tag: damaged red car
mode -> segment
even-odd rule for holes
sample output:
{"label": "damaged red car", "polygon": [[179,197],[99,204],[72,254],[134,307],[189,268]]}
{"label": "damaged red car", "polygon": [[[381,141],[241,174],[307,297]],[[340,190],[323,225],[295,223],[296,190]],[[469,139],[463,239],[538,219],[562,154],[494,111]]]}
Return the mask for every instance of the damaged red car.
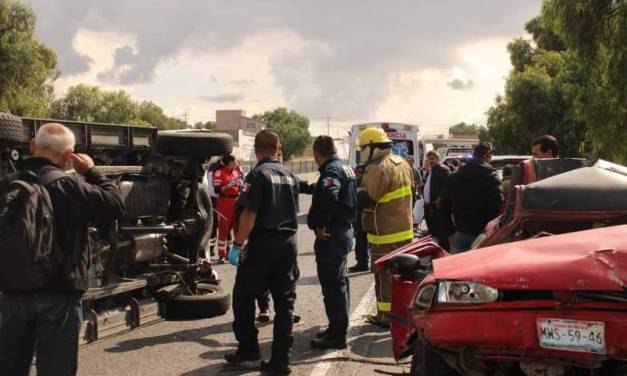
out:
{"label": "damaged red car", "polygon": [[393,275],[391,325],[395,359],[412,356],[411,376],[486,375],[582,375],[627,376],[627,175],[623,167],[605,163],[583,164],[530,184],[516,186],[508,201],[510,213],[506,212],[479,243],[490,245],[457,255],[450,256],[429,238],[421,239],[399,249],[377,262],[376,269],[388,268]]}

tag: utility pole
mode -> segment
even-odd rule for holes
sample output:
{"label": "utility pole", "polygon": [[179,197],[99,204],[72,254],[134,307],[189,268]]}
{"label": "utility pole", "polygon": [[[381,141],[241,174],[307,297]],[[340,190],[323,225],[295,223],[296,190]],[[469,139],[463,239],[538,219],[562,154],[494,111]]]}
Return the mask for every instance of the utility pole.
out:
{"label": "utility pole", "polygon": [[184,113],[183,117],[184,115],[184,120],[185,124],[187,124],[188,116],[187,110],[186,109]]}

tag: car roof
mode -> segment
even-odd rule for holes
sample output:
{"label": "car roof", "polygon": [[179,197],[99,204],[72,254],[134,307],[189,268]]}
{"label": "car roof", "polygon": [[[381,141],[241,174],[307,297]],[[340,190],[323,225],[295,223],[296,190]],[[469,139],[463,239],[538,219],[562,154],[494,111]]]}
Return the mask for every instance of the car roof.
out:
{"label": "car roof", "polygon": [[522,199],[521,204],[524,209],[537,210],[582,211],[627,211],[627,175],[618,171],[596,166],[577,168],[576,169],[535,182],[524,187],[521,193]]}

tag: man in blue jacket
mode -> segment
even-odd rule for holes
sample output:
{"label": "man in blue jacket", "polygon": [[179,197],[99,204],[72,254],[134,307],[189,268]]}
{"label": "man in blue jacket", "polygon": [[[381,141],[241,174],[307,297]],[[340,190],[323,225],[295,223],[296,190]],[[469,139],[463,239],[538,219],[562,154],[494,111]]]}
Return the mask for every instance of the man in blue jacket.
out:
{"label": "man in blue jacket", "polygon": [[346,338],[348,326],[349,304],[349,281],[346,275],[347,256],[353,246],[353,233],[352,226],[355,222],[357,211],[356,178],[352,169],[337,157],[337,151],[332,138],[328,136],[317,136],[313,145],[314,158],[319,167],[320,176],[316,184],[307,220],[309,228],[315,231],[316,235],[314,246],[318,277],[321,285],[326,314],[329,322],[328,328],[311,341],[312,348],[325,349],[333,348],[340,349],[346,348]]}

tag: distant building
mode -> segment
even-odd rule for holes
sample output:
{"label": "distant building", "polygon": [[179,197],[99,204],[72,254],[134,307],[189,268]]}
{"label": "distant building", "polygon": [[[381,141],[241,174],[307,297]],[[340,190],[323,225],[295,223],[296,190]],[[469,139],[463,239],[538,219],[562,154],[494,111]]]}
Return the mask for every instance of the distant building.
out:
{"label": "distant building", "polygon": [[267,126],[261,121],[252,118],[246,117],[246,114],[244,110],[216,110],[216,130],[220,131],[231,130],[243,130],[255,134]]}
{"label": "distant building", "polygon": [[233,153],[238,159],[245,160],[255,160],[254,147],[254,138],[257,132],[267,127],[262,121],[247,117],[244,110],[216,110],[216,126],[215,131],[229,134],[234,138],[235,145]]}

